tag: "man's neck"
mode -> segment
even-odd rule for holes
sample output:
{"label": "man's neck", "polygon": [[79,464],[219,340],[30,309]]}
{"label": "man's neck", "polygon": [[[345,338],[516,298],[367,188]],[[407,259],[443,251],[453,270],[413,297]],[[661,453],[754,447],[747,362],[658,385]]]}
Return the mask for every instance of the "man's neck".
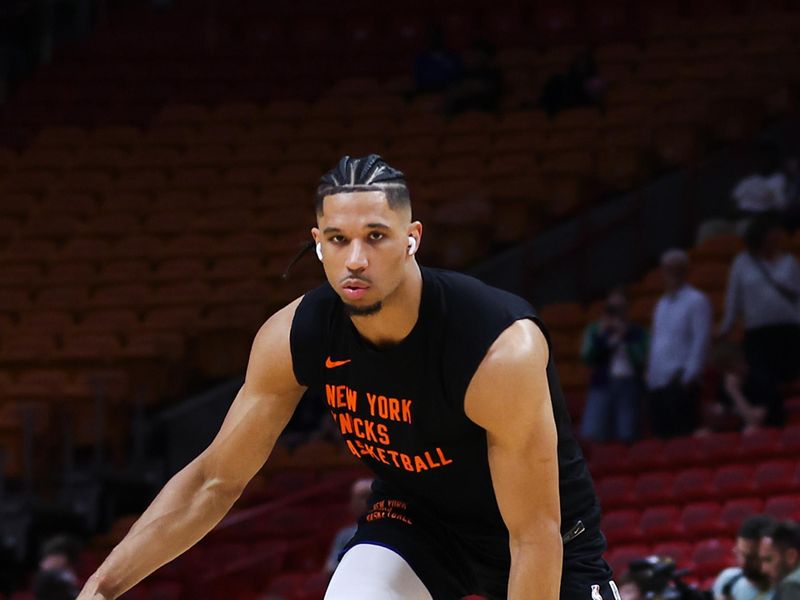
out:
{"label": "man's neck", "polygon": [[365,316],[351,316],[351,320],[361,336],[373,345],[377,346],[397,344],[406,338],[413,329],[419,317],[422,289],[422,279],[419,267],[415,261],[409,273],[396,290],[384,300],[383,305],[379,312],[373,315]]}

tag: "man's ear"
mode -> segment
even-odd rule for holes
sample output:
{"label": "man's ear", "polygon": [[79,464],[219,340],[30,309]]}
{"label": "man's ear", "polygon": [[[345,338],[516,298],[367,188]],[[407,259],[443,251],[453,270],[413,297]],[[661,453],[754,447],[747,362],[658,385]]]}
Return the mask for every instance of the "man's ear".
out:
{"label": "man's ear", "polygon": [[411,223],[408,229],[408,236],[412,237],[416,240],[415,249],[412,254],[415,254],[419,249],[422,239],[423,227],[420,221],[415,221]]}
{"label": "man's ear", "polygon": [[789,564],[794,566],[794,568],[798,568],[798,563],[800,563],[800,551],[794,548],[789,548],[786,552],[786,560]]}
{"label": "man's ear", "polygon": [[321,233],[318,227],[312,227],[310,231],[313,239],[315,243],[321,242],[322,241],[321,237]]}

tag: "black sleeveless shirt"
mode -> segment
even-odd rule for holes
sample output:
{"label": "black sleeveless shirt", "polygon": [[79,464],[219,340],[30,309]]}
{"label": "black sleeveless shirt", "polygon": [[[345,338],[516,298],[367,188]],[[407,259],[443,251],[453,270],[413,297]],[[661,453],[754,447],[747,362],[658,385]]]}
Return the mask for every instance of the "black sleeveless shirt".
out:
{"label": "black sleeveless shirt", "polygon": [[[407,338],[394,346],[377,348],[361,338],[338,297],[328,283],[306,294],[296,310],[290,336],[294,372],[299,382],[324,399],[350,451],[374,471],[380,484],[424,505],[431,514],[466,535],[507,539],[508,533],[501,516],[491,482],[485,430],[466,417],[463,406],[468,385],[491,345],[506,328],[519,319],[531,319],[543,328],[532,307],[521,298],[461,274],[422,267],[422,300],[418,320]],[[569,418],[552,358],[546,369],[557,430],[562,532],[570,531],[581,520],[587,537],[599,535],[600,509],[582,453],[571,432]],[[570,547],[565,545],[565,560]]]}

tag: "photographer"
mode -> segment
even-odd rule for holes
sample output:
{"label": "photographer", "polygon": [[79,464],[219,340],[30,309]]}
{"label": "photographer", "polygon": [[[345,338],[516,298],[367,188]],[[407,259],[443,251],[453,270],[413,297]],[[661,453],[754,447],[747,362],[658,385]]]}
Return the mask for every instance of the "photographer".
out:
{"label": "photographer", "polygon": [[[697,589],[681,580],[686,571],[677,569],[674,561],[671,557],[653,555],[643,559],[632,561],[629,566],[631,581],[635,583],[637,587],[630,590],[635,594],[628,597],[637,600],[641,599],[654,600],[711,600],[711,594]],[[635,595],[636,588],[639,590],[640,596]]]}
{"label": "photographer", "polygon": [[599,320],[589,325],[584,335],[581,357],[584,362],[593,368],[582,425],[582,435],[591,441],[604,442],[616,440],[632,443],[638,436],[639,432],[641,392],[643,388],[642,377],[647,351],[647,337],[645,331],[627,319],[627,300],[622,290],[616,289],[609,294],[603,314]]}
{"label": "photographer", "polygon": [[44,544],[39,569],[34,578],[33,587],[35,600],[71,600],[77,597],[79,591],[78,580],[76,570],[81,547],[80,543],[71,537],[62,535],[50,539]]}
{"label": "photographer", "polygon": [[714,600],[765,600],[769,597],[771,584],[768,578],[762,571],[759,555],[759,545],[762,538],[765,534],[774,524],[773,518],[765,515],[756,515],[743,521],[737,534],[733,551],[736,558],[737,566],[723,570],[717,578],[713,586]]}

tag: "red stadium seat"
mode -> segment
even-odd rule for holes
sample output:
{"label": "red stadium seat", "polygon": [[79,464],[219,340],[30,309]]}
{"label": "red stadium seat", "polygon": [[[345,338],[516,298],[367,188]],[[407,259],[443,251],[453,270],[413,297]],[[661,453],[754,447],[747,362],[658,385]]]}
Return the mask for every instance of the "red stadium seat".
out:
{"label": "red stadium seat", "polygon": [[752,466],[739,464],[720,467],[715,474],[713,482],[715,488],[722,498],[739,497],[755,495],[756,491],[753,478],[755,469]]}
{"label": "red stadium seat", "polygon": [[671,557],[679,568],[687,568],[690,564],[694,546],[688,542],[678,541],[672,542],[665,542],[657,544],[653,548],[653,554],[660,556],[666,556]]}
{"label": "red stadium seat", "polygon": [[785,454],[788,453],[794,453],[794,455],[800,454],[800,425],[790,425],[783,429],[780,438],[781,452]]}
{"label": "red stadium seat", "polygon": [[22,313],[21,312],[19,325],[21,329],[26,330],[52,331],[59,332],[63,331],[75,325],[76,321],[74,313],[67,309],[29,309]]}
{"label": "red stadium seat", "polygon": [[681,514],[681,520],[683,528],[687,535],[695,539],[700,539],[716,535],[726,534],[725,527],[720,519],[721,507],[717,502],[701,502],[687,505],[683,510]]}
{"label": "red stadium seat", "polygon": [[88,312],[76,327],[82,332],[106,332],[125,333],[130,331],[139,326],[139,319],[136,311],[129,309],[119,309],[100,309]]}
{"label": "red stadium seat", "polygon": [[119,356],[121,352],[121,344],[119,338],[114,334],[86,333],[88,334],[74,334],[65,338],[63,345],[58,354],[59,358],[71,361],[96,361],[105,362],[110,361]]}
{"label": "red stadium seat", "polygon": [[789,460],[775,460],[769,462],[763,463],[756,468],[754,480],[756,487],[762,495],[769,495],[789,492],[795,490],[800,491],[795,476],[796,462]]}
{"label": "red stadium seat", "polygon": [[720,432],[697,438],[694,440],[703,459],[704,465],[709,465],[729,463],[738,460],[740,453],[740,441],[741,437],[738,432]]}
{"label": "red stadium seat", "polygon": [[723,506],[720,515],[720,521],[726,528],[728,534],[732,535],[736,532],[743,521],[749,517],[761,513],[764,507],[764,502],[760,499],[749,498],[747,499],[736,499],[727,501]]}
{"label": "red stadium seat", "polygon": [[647,545],[638,544],[637,545],[619,546],[614,548],[607,553],[606,559],[616,576],[628,570],[628,566],[632,561],[646,557],[651,553]]}
{"label": "red stadium seat", "polygon": [[716,575],[725,568],[732,565],[733,557],[731,550],[732,545],[731,541],[714,538],[701,541],[696,545],[692,555],[692,561],[695,566],[695,575],[699,577],[703,577]]}
{"label": "red stadium seat", "polygon": [[644,539],[652,540],[659,539],[664,540],[675,539],[679,539],[685,534],[682,527],[680,511],[674,506],[654,506],[644,510],[641,517],[640,526]]}
{"label": "red stadium seat", "polygon": [[642,541],[642,532],[639,525],[641,515],[638,511],[629,509],[609,512],[603,516],[601,527],[607,538],[610,546],[618,544],[635,543]]}
{"label": "red stadium seat", "polygon": [[800,519],[800,495],[785,495],[771,498],[766,501],[764,508],[764,513],[780,520],[796,520]]}
{"label": "red stadium seat", "polygon": [[89,298],[89,287],[85,285],[61,285],[42,289],[37,295],[34,300],[34,307],[43,308],[81,310],[87,305]]}
{"label": "red stadium seat", "polygon": [[671,472],[661,472],[645,473],[639,477],[636,483],[635,490],[636,501],[643,506],[668,503],[673,499],[673,490],[675,477]]}
{"label": "red stadium seat", "polygon": [[91,284],[95,283],[96,269],[93,262],[88,260],[84,261],[75,261],[54,263],[50,267],[45,277],[48,284]]}
{"label": "red stadium seat", "polygon": [[777,457],[781,455],[781,445],[780,430],[770,428],[746,433],[741,436],[741,441],[740,446],[741,450],[740,455],[742,460],[754,461],[759,461],[765,458]]}
{"label": "red stadium seat", "polygon": [[664,441],[657,439],[650,439],[637,442],[631,446],[629,454],[629,461],[632,469],[636,471],[650,471],[669,466],[665,463],[664,448]]}
{"label": "red stadium seat", "polygon": [[628,461],[628,447],[621,444],[592,445],[589,461],[591,471],[594,476],[598,477],[605,474],[616,475],[626,472],[630,469]]}
{"label": "red stadium seat", "polygon": [[637,504],[635,492],[635,479],[630,476],[609,476],[598,480],[596,485],[596,489],[604,510],[615,510],[624,508],[628,508]]}
{"label": "red stadium seat", "polygon": [[714,475],[714,470],[707,468],[698,468],[685,469],[679,472],[675,478],[673,490],[673,496],[676,501],[683,503],[695,500],[704,500],[714,498],[716,493],[712,484]]}
{"label": "red stadium seat", "polygon": [[129,283],[127,284],[116,284],[99,287],[96,289],[90,300],[90,306],[94,308],[134,308],[142,306],[146,304],[152,294],[152,289],[145,283]]}
{"label": "red stadium seat", "polygon": [[202,280],[205,274],[206,268],[206,263],[203,259],[190,257],[167,260],[158,265],[153,276],[153,280],[159,282],[192,281]]}
{"label": "red stadium seat", "polygon": [[109,260],[101,265],[97,278],[98,284],[124,283],[135,281],[148,281],[152,276],[152,271],[149,263],[144,260],[133,259],[129,260]]}

